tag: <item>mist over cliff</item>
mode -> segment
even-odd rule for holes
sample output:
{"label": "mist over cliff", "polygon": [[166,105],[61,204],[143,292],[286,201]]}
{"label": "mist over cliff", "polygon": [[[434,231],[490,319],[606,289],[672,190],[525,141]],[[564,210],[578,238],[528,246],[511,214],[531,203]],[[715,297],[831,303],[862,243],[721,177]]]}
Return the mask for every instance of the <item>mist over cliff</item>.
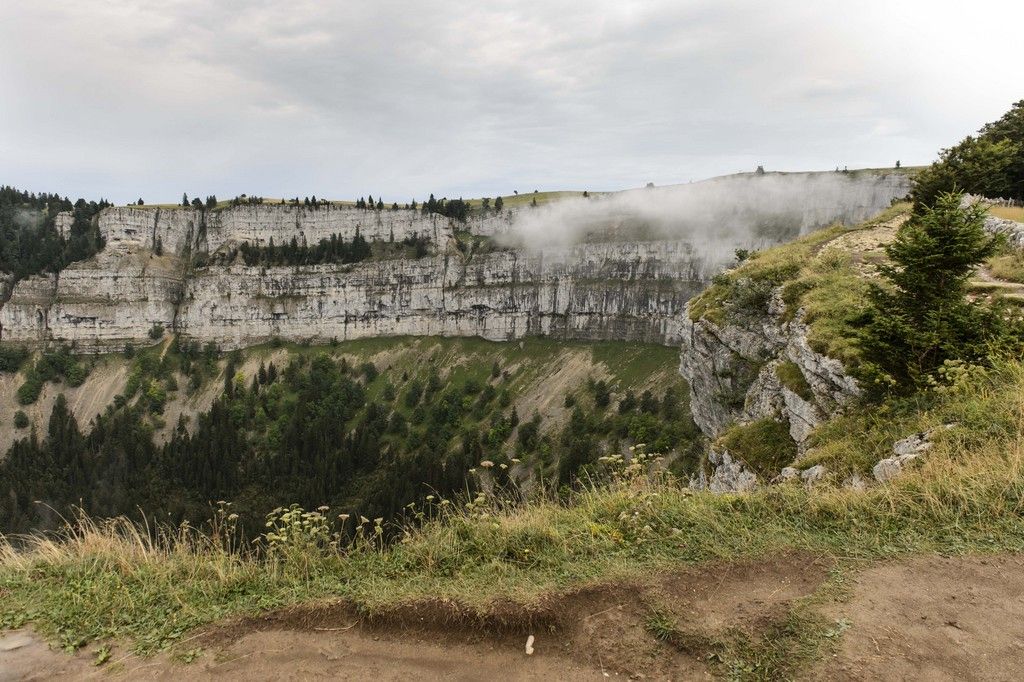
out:
{"label": "mist over cliff", "polygon": [[777,173],[732,175],[691,184],[646,188],[563,200],[520,211],[507,233],[498,237],[507,244],[534,249],[607,239],[636,240],[681,239],[690,242],[697,253],[713,262],[729,259],[737,248],[762,248],[836,222],[849,224],[866,219],[909,192],[909,179],[901,174],[839,173]]}

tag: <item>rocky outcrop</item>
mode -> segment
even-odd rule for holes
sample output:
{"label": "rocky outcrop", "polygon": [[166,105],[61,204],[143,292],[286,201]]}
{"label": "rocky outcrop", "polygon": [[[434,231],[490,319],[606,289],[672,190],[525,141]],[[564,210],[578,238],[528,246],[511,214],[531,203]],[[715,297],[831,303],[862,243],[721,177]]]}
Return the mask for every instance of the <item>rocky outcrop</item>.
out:
{"label": "rocky outcrop", "polygon": [[894,443],[893,448],[893,456],[880,460],[873,468],[872,472],[875,479],[880,482],[887,482],[899,476],[905,468],[925,455],[934,445],[933,439],[940,431],[954,428],[957,424],[946,424],[941,427],[934,428],[913,434]]}
{"label": "rocky outcrop", "polygon": [[[984,221],[984,229],[991,234],[1004,236],[1010,247],[1024,250],[1024,223],[1001,218],[996,216],[988,215]],[[987,205],[997,205],[1003,203],[1002,200],[990,200],[981,196],[968,194],[963,196],[962,205],[982,204]]]}
{"label": "rocky outcrop", "polygon": [[[784,305],[776,291],[763,315],[719,326],[707,319],[691,320],[688,313],[683,319],[680,372],[690,384],[691,410],[696,423],[707,436],[716,437],[728,424],[772,417],[783,419],[789,423],[791,437],[801,447],[816,426],[858,395],[860,391],[856,381],[846,373],[840,362],[814,351],[807,342],[807,329],[800,311],[791,321],[784,318]],[[801,375],[809,393],[802,395],[779,381],[778,366],[784,362],[793,364]]]}
{"label": "rocky outcrop", "polygon": [[729,452],[724,450],[720,451],[713,449],[708,454],[708,462],[711,472],[709,476],[702,468],[690,481],[690,487],[696,489],[719,493],[727,493],[746,492],[758,487],[758,476],[746,467],[742,461],[733,458]]}
{"label": "rocky outcrop", "polygon": [[985,218],[984,225],[985,230],[991,234],[1003,235],[1006,239],[1008,245],[1016,249],[1024,250],[1024,223],[1022,223],[993,216],[989,216]]}

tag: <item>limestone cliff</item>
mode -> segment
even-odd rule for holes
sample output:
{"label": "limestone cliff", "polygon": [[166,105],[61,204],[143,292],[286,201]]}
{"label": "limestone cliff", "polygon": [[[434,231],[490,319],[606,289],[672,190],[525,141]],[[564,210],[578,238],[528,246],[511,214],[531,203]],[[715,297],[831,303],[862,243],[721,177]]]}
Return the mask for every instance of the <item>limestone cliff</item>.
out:
{"label": "limestone cliff", "polygon": [[189,280],[175,326],[184,336],[213,341],[226,347],[236,347],[278,336],[293,339],[351,339],[372,336],[410,335],[477,336],[494,340],[506,340],[539,333],[568,338],[637,340],[676,344],[685,301],[698,292],[719,264],[703,262],[686,242],[664,242],[589,244],[543,252],[505,251],[467,259],[453,251],[414,260],[402,259],[362,263],[349,266],[322,265],[303,267],[211,267],[197,270]]}
{"label": "limestone cliff", "polygon": [[[680,372],[691,386],[691,410],[696,423],[707,436],[714,437],[731,423],[751,421],[766,417],[779,418],[789,423],[791,437],[801,447],[815,426],[859,394],[857,382],[846,373],[841,363],[813,350],[808,343],[807,328],[799,311],[791,321],[784,316],[785,307],[776,289],[764,314],[744,321],[719,324],[707,319],[691,320],[689,314],[683,318]],[[800,389],[784,384],[779,375],[782,363],[799,372]]]}
{"label": "limestone cliff", "polygon": [[[520,248],[474,253],[462,236],[491,237],[515,230],[517,212],[477,214],[464,223],[412,210],[365,210],[335,205],[304,207],[264,203],[214,210],[128,206],[107,208],[95,218],[106,245],[94,258],[68,266],[56,274],[31,277],[14,284],[0,310],[0,340],[30,343],[67,342],[84,352],[101,352],[150,342],[149,332],[157,325],[197,340],[235,348],[272,338],[325,340],[387,335],[473,335],[500,341],[538,333],[569,338],[638,340],[675,344],[681,339],[685,323],[684,306],[731,259],[734,246],[758,247],[794,236],[785,232],[758,235],[756,244],[740,242],[715,250],[708,248],[708,235],[631,237],[623,234],[588,236],[587,243],[536,249]],[[335,233],[349,241],[358,233],[370,242],[387,245],[415,236],[427,241],[428,255],[421,258],[377,257],[352,265],[331,264],[290,267],[246,267],[233,255],[239,244],[313,244]],[[812,211],[816,227],[846,216],[852,211],[877,211],[907,190],[903,178],[873,177],[851,182],[848,200],[823,209],[819,200]],[[69,216],[61,216],[56,224],[67,227]]]}

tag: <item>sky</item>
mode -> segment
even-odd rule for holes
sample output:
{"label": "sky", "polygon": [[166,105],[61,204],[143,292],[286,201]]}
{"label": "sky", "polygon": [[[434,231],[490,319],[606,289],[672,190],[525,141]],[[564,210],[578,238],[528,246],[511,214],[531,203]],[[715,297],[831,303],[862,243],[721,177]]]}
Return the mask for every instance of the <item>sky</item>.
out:
{"label": "sky", "polygon": [[577,0],[334,2],[327,0],[34,0],[6,4],[0,30],[0,184],[72,196],[155,203],[208,194],[350,198],[369,194],[399,203],[427,196],[471,197],[554,189],[605,190],[686,182],[763,166],[769,170],[814,170],[923,164],[1024,97],[1020,27],[1024,22],[1024,2],[981,0],[973,2],[866,0],[859,1]]}

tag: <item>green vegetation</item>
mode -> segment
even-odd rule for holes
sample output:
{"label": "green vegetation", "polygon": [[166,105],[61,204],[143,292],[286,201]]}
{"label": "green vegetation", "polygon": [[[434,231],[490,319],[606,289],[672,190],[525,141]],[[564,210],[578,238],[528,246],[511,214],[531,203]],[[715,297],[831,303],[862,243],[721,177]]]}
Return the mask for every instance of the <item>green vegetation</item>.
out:
{"label": "green vegetation", "polygon": [[854,239],[880,226],[902,218],[909,213],[909,204],[897,204],[878,216],[852,228],[836,226],[820,230],[793,242],[750,254],[736,268],[716,276],[711,286],[690,301],[690,317],[694,320],[702,318],[719,325],[734,322],[741,323],[765,315],[772,291],[780,286],[785,318],[792,319],[800,308],[804,310],[809,342],[814,350],[840,360],[848,367],[856,366],[860,359],[859,333],[855,326],[868,308],[867,294],[868,284],[848,249],[830,248],[829,243],[847,235]]}
{"label": "green vegetation", "polygon": [[1016,321],[1007,321],[1002,311],[966,301],[968,279],[979,265],[996,252],[999,242],[983,230],[984,208],[977,206],[961,207],[961,194],[942,194],[932,207],[926,207],[903,226],[885,250],[891,262],[879,266],[886,284],[872,284],[870,290],[872,308],[868,314],[863,337],[866,362],[857,371],[877,388],[913,387],[933,377],[937,369],[950,360],[983,364],[994,346],[1005,341],[1018,345],[1024,331]]}
{"label": "green vegetation", "polygon": [[[676,565],[801,550],[849,558],[893,557],[912,552],[969,552],[1018,551],[1024,544],[1024,430],[1024,367],[1017,361],[1001,361],[931,394],[931,403],[904,410],[900,425],[933,426],[952,416],[965,420],[939,440],[922,465],[889,484],[862,491],[831,487],[775,486],[746,495],[717,495],[687,490],[666,476],[647,477],[644,468],[612,460],[567,498],[540,497],[521,502],[517,496],[477,494],[470,499],[434,498],[410,508],[408,523],[396,528],[370,518],[345,527],[358,541],[338,544],[331,534],[339,530],[338,508],[299,516],[284,508],[271,516],[272,533],[255,548],[239,549],[232,531],[231,507],[223,507],[210,527],[164,528],[155,536],[123,520],[77,523],[61,538],[36,537],[18,551],[8,546],[0,551],[0,625],[14,628],[29,623],[64,647],[74,648],[102,639],[129,639],[140,653],[171,647],[195,627],[236,614],[250,614],[313,599],[346,598],[367,617],[394,605],[425,598],[450,599],[482,614],[506,598],[528,605],[544,594],[598,581],[642,578]],[[731,661],[760,661],[763,668],[792,662],[836,637],[836,625],[822,622],[800,604],[763,638],[737,638],[721,644]],[[836,424],[843,446],[859,453],[869,451],[876,427],[867,413]],[[675,630],[671,618],[650,618],[650,628],[671,642]],[[772,654],[795,651],[793,660]]]}
{"label": "green vegetation", "polygon": [[[740,321],[764,314],[773,289],[796,279],[802,269],[818,252],[825,243],[850,230],[841,226],[835,226],[817,231],[794,242],[762,251],[749,254],[738,267],[720,274],[713,279],[711,286],[690,302],[690,317],[694,320],[703,318],[718,324],[724,324],[731,321]],[[872,223],[867,223],[855,229],[868,228]]]}
{"label": "green vegetation", "polygon": [[956,145],[941,152],[939,160],[916,175],[913,196],[916,213],[931,205],[944,193],[965,192],[994,198],[1001,197],[1024,201],[1024,99],[1015,104],[1000,120],[984,125],[976,136],[969,136]]}
{"label": "green vegetation", "polygon": [[38,398],[45,383],[50,382],[58,383],[63,380],[70,387],[80,386],[85,380],[90,370],[81,360],[73,355],[68,347],[62,346],[56,350],[44,352],[27,373],[24,383],[20,386],[17,392],[17,398],[20,405],[28,405],[34,403]]}
{"label": "green vegetation", "polygon": [[[563,199],[575,197],[582,197],[586,194],[593,195],[599,193],[588,193],[577,191],[550,191],[538,192],[527,192],[501,196],[495,198],[471,199],[466,202],[472,207],[485,209],[491,205],[498,210],[502,208],[521,208],[553,202]],[[499,206],[498,199],[502,200]]]}
{"label": "green vegetation", "polygon": [[20,370],[22,366],[31,354],[25,347],[19,345],[5,344],[0,344],[0,372],[14,373]]}
{"label": "green vegetation", "polygon": [[1024,252],[1008,248],[1003,248],[994,256],[990,258],[987,265],[992,275],[1000,279],[1018,283],[1024,284]]}
{"label": "green vegetation", "polygon": [[787,360],[780,363],[776,367],[775,372],[782,385],[806,401],[812,400],[814,396],[810,385],[797,364]]}
{"label": "green vegetation", "polygon": [[792,462],[796,455],[796,446],[790,436],[788,423],[766,418],[747,423],[735,425],[724,432],[718,439],[718,443],[732,455],[739,458],[760,476],[771,478],[783,467]]}
{"label": "green vegetation", "polygon": [[[15,280],[43,272],[56,272],[70,263],[91,257],[103,247],[103,239],[93,218],[101,210],[111,204],[103,200],[91,203],[81,199],[74,203],[55,194],[34,194],[3,185],[0,189],[0,272],[13,273]],[[72,212],[73,220],[67,236],[61,236],[55,226],[56,215],[64,211]]]}
{"label": "green vegetation", "polygon": [[[302,265],[322,263],[355,263],[369,258],[371,254],[370,244],[361,235],[357,226],[356,232],[351,242],[346,242],[344,238],[334,234],[312,246],[300,245],[295,236],[287,244],[275,245],[272,239],[268,245],[262,246],[243,242],[239,249],[246,266],[261,265],[267,266],[280,265]],[[410,245],[416,242],[410,239]]]}
{"label": "green vegetation", "polygon": [[[72,504],[97,517],[142,512],[165,519],[201,523],[214,500],[231,500],[249,537],[258,533],[266,510],[296,502],[309,509],[326,504],[373,518],[395,519],[409,503],[476,488],[479,481],[467,472],[485,461],[493,463],[487,479],[504,486],[514,466],[521,476],[566,483],[595,466],[605,450],[622,451],[639,441],[659,448],[679,471],[695,467],[700,436],[689,415],[686,388],[675,373],[676,352],[673,348],[617,343],[584,344],[531,339],[515,344],[498,344],[475,339],[376,339],[319,347],[279,343],[223,356],[213,347],[175,341],[134,352],[125,388],[86,436],[72,416],[56,408],[43,439],[17,441],[0,464],[0,490],[11,491],[12,504],[0,510],[0,529],[21,531],[53,525],[51,515],[38,501],[64,514]],[[154,444],[154,432],[163,428],[166,404],[217,389],[212,380],[224,388],[208,409],[172,425],[167,445]],[[536,414],[550,392],[545,380],[568,367],[565,389],[577,399],[571,414]],[[74,359],[65,351],[44,356],[25,383],[37,396],[48,367],[54,377],[72,373]]]}

